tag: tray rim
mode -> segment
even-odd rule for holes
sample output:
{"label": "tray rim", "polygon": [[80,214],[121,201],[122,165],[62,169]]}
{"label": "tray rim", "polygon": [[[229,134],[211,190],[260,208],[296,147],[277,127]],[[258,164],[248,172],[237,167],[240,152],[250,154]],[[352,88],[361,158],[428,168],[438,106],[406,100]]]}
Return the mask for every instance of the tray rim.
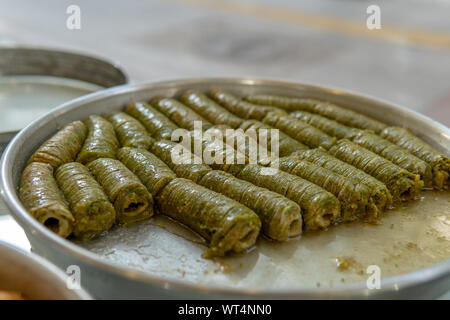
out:
{"label": "tray rim", "polygon": [[416,118],[437,128],[450,143],[450,129],[430,118],[412,110],[394,103],[368,95],[338,88],[297,82],[278,80],[270,80],[255,78],[188,78],[182,79],[154,82],[146,82],[134,84],[126,84],[92,93],[67,102],[57,107],[38,118],[19,132],[7,147],[2,155],[0,170],[2,195],[7,206],[11,211],[13,216],[26,231],[39,236],[50,245],[56,246],[67,253],[90,264],[120,276],[169,289],[176,289],[206,293],[233,295],[244,295],[250,298],[294,298],[305,295],[315,298],[326,297],[330,295],[339,296],[358,295],[362,297],[369,297],[373,293],[382,293],[393,292],[450,276],[450,258],[437,264],[408,273],[382,279],[380,290],[368,290],[364,282],[341,284],[335,287],[324,287],[316,288],[312,287],[280,289],[274,288],[269,290],[198,284],[177,279],[160,277],[141,271],[109,262],[86,249],[58,236],[40,224],[25,210],[17,196],[11,172],[12,162],[22,142],[22,138],[30,131],[35,131],[39,129],[39,124],[50,119],[56,119],[65,112],[78,108],[84,104],[99,101],[112,95],[124,95],[139,91],[154,89],[158,87],[175,87],[179,85],[193,85],[217,83],[235,84],[287,86],[293,88],[313,89],[327,92],[331,94],[342,94],[386,105],[412,118]]}

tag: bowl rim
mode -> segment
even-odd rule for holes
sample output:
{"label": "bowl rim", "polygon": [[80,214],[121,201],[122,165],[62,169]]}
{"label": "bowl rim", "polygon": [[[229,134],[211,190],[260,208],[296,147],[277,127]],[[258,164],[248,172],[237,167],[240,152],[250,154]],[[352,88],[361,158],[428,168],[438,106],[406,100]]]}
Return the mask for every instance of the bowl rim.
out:
{"label": "bowl rim", "polygon": [[[31,45],[19,44],[13,43],[15,44],[0,46],[0,53],[11,51],[12,52],[26,52],[29,54],[39,53],[52,54],[57,54],[68,60],[75,58],[80,58],[105,64],[109,68],[116,71],[121,78],[123,82],[117,83],[114,86],[124,85],[129,83],[129,74],[124,70],[123,65],[116,60],[111,59],[98,54],[86,51],[69,49],[60,47],[51,46]],[[4,76],[30,76],[30,74],[20,72],[16,74],[1,74]],[[106,88],[112,88],[113,86],[106,87],[88,80],[85,81],[85,82]],[[37,74],[41,76],[52,76],[46,73],[44,74]],[[54,77],[63,79],[65,77],[55,76]],[[65,78],[75,80],[74,78]]]}
{"label": "bowl rim", "polygon": [[[4,241],[0,241],[0,251],[5,252],[9,256],[15,256],[26,261],[29,268],[34,270],[33,272],[37,271],[31,266],[36,265],[48,272],[49,275],[58,283],[54,283],[50,284],[54,287],[57,286],[65,286],[68,275],[63,272],[63,271],[47,260],[36,254],[32,252],[27,252],[17,247],[10,243]],[[70,299],[93,300],[89,293],[82,288],[71,290],[65,287],[64,293],[64,297],[59,297],[62,298]]]}
{"label": "bowl rim", "polygon": [[33,218],[22,205],[16,193],[12,177],[11,166],[19,152],[22,137],[29,131],[36,131],[39,127],[39,123],[49,118],[54,118],[56,114],[75,109],[84,104],[99,101],[106,97],[113,95],[131,94],[137,91],[143,91],[161,87],[191,84],[196,85],[202,83],[262,85],[287,86],[293,88],[308,88],[328,92],[332,94],[343,94],[353,96],[386,105],[412,117],[419,118],[437,128],[450,138],[450,129],[426,116],[402,106],[388,101],[352,91],[338,88],[298,82],[252,78],[187,78],[182,79],[132,84],[126,84],[92,93],[75,99],[60,105],[40,117],[21,130],[9,144],[2,155],[0,167],[0,179],[3,199],[13,216],[25,230],[39,236],[48,243],[88,264],[107,271],[119,276],[168,289],[176,289],[207,294],[240,295],[249,298],[295,298],[305,296],[316,298],[326,297],[330,295],[345,297],[351,295],[358,295],[362,298],[381,293],[394,292],[431,281],[435,281],[450,275],[450,258],[442,262],[408,273],[385,278],[381,280],[381,288],[377,290],[369,290],[364,282],[340,284],[334,287],[320,287],[288,288],[284,289],[274,288],[268,290],[261,288],[240,288],[226,286],[198,284],[171,278],[155,276],[151,274],[124,266],[118,265],[103,259],[92,252],[66,239],[60,237],[46,228]]}

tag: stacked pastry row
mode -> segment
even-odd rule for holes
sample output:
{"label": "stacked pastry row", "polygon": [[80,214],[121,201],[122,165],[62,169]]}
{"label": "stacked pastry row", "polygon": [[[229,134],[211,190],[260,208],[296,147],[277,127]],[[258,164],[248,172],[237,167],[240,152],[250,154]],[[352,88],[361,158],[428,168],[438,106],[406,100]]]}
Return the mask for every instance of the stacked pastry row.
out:
{"label": "stacked pastry row", "polygon": [[[73,236],[85,239],[95,237],[110,229],[115,224],[126,225],[150,218],[155,212],[166,215],[188,226],[208,240],[209,246],[205,256],[222,255],[230,251],[241,252],[253,246],[260,232],[272,239],[282,241],[308,231],[324,229],[333,224],[360,219],[372,220],[396,202],[414,199],[423,188],[446,189],[449,182],[450,159],[402,128],[390,127],[378,121],[333,104],[309,99],[269,96],[252,96],[241,99],[222,90],[212,90],[209,95],[196,91],[187,91],[179,99],[158,97],[147,103],[130,103],[124,111],[103,116],[93,115],[84,120],[69,123],[48,140],[31,156],[22,176],[19,193],[23,204],[36,219],[63,237]],[[240,161],[226,161],[229,148],[216,148],[215,142],[195,135],[196,121],[200,122],[204,131],[235,129],[253,130],[257,133],[269,129],[279,129],[278,146],[280,158],[269,157],[256,163],[250,162],[245,148]],[[200,139],[201,151],[181,145],[175,131],[182,128],[191,133],[189,139]],[[203,161],[208,149],[221,154],[223,160],[208,165]],[[274,160],[279,168],[271,175],[264,171]],[[173,159],[176,153],[191,160],[181,164]],[[234,144],[232,149],[238,150],[240,146]],[[268,141],[268,150],[274,141]]]}

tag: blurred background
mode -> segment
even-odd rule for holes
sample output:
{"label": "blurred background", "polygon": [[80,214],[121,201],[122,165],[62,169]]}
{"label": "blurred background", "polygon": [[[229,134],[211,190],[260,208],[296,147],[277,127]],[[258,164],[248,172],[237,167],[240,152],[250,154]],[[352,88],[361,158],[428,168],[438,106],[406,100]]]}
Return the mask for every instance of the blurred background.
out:
{"label": "blurred background", "polygon": [[[361,92],[402,104],[432,117],[450,126],[450,0],[298,0],[232,0],[184,0],[68,1],[54,0],[26,1],[20,0],[8,1],[0,0],[0,45],[24,44],[49,47],[96,55],[118,62],[129,75],[131,82],[152,81],[189,77],[234,77],[249,76],[292,80],[334,86]],[[377,5],[381,11],[381,29],[368,30],[366,23],[370,15],[367,11],[369,5]],[[69,29],[66,25],[69,15],[66,11],[70,5],[80,6],[81,29]]]}

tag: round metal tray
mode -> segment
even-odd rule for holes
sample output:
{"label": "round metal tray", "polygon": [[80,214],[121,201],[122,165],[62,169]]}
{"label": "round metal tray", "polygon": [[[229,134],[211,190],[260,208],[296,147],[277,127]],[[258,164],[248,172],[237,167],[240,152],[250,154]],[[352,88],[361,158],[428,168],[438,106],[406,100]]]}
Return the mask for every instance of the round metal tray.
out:
{"label": "round metal tray", "polygon": [[1,164],[1,183],[5,200],[14,217],[24,229],[35,251],[63,268],[76,263],[83,271],[82,283],[95,297],[106,298],[294,298],[422,298],[436,297],[450,288],[450,260],[414,272],[382,279],[380,290],[369,290],[365,283],[341,284],[335,287],[279,289],[261,290],[253,288],[231,288],[212,283],[205,285],[160,277],[133,269],[119,266],[108,261],[68,240],[59,237],[47,229],[30,216],[18,199],[16,188],[25,163],[35,149],[65,123],[83,118],[91,114],[102,114],[123,108],[128,102],[146,100],[158,95],[175,96],[188,89],[208,90],[216,86],[240,95],[264,93],[292,96],[304,96],[331,101],[368,115],[393,125],[403,125],[413,129],[416,134],[442,151],[449,153],[450,147],[450,129],[424,116],[400,106],[366,96],[346,91],[299,83],[244,78],[242,79],[192,79],[122,86],[109,89],[82,97],[62,105],[33,122],[18,134],[4,152]]}

